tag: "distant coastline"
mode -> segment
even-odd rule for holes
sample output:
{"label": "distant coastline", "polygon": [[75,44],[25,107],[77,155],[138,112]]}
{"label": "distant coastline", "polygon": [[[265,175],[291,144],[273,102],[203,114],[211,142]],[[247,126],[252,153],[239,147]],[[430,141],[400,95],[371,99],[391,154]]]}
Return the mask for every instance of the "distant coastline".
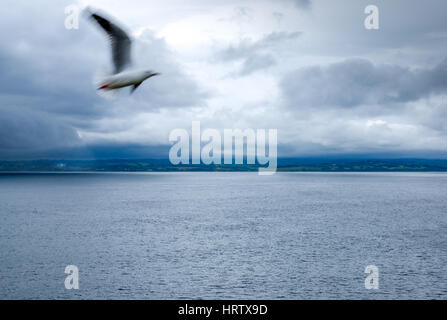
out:
{"label": "distant coastline", "polygon": [[[207,172],[220,172],[257,171],[260,166],[243,164],[241,165],[202,165],[173,165],[166,159],[112,159],[110,160],[35,160],[13,161],[0,161],[0,172],[121,172],[196,172],[200,171]],[[279,158],[277,172],[284,172],[447,172],[447,159],[325,159]]]}

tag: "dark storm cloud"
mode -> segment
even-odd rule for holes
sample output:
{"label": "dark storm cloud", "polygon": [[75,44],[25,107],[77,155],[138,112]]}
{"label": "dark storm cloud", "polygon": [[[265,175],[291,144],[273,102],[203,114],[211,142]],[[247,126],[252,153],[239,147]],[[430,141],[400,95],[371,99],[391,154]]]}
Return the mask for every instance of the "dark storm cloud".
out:
{"label": "dark storm cloud", "polygon": [[27,154],[41,152],[53,148],[66,148],[75,146],[81,143],[79,137],[73,127],[65,124],[61,121],[54,121],[55,119],[40,113],[29,110],[18,109],[14,110],[6,110],[2,107],[0,119],[0,154],[3,159],[12,157],[15,158],[22,158]]}
{"label": "dark storm cloud", "polygon": [[302,34],[299,32],[273,32],[257,41],[252,41],[249,39],[245,39],[235,46],[233,45],[222,51],[218,54],[218,58],[223,62],[238,61],[238,60],[242,61],[242,66],[238,74],[244,76],[259,70],[265,69],[276,64],[276,61],[274,57],[270,52],[284,41],[297,39]]}
{"label": "dark storm cloud", "polygon": [[447,59],[430,69],[413,69],[394,65],[376,64],[364,59],[350,59],[342,62],[323,67],[317,66],[302,68],[294,71],[284,77],[280,83],[288,106],[294,108],[309,106],[319,107],[326,106],[353,107],[366,104],[390,104],[400,102],[411,102],[434,94],[447,92]]}
{"label": "dark storm cloud", "polygon": [[[63,26],[63,11],[55,12],[55,7],[49,6],[47,19],[33,19],[28,15],[30,3],[18,2],[3,7],[1,18],[3,44],[0,49],[0,158],[21,157],[43,150],[76,145],[81,142],[76,130],[71,121],[77,119],[83,120],[98,117],[104,112],[93,106],[98,100],[94,92],[86,90],[91,83],[82,79],[90,66],[89,57],[79,47],[85,40],[82,33],[69,33]],[[14,23],[21,20],[20,24]]]}

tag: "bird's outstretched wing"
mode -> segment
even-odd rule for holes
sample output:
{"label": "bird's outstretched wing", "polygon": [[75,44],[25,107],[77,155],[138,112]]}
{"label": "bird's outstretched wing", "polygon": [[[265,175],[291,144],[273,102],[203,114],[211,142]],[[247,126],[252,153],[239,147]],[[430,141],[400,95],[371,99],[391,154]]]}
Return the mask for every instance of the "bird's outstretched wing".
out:
{"label": "bird's outstretched wing", "polygon": [[111,42],[112,52],[112,58],[114,66],[114,73],[118,73],[125,69],[129,65],[131,61],[131,45],[132,41],[125,31],[107,19],[101,16],[96,13],[92,13],[90,17],[95,20],[102,29],[106,32],[109,37]]}

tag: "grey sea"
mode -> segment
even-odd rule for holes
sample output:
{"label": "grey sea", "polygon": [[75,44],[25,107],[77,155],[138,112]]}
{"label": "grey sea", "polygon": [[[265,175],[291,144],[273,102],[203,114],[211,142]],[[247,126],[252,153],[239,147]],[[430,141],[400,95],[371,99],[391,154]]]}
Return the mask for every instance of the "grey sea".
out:
{"label": "grey sea", "polygon": [[[437,173],[278,173],[272,177],[248,173],[80,173],[48,174],[0,174],[0,299],[447,299],[447,174]],[[67,290],[64,285],[66,265],[76,265],[79,270],[79,290]],[[379,268],[379,289],[370,291],[365,288],[365,268],[370,264]]]}

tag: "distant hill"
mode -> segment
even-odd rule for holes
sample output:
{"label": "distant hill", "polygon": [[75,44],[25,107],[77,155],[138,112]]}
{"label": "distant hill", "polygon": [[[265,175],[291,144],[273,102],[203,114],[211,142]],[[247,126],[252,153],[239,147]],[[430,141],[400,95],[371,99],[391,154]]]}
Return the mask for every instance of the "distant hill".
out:
{"label": "distant hill", "polygon": [[[166,159],[114,159],[112,160],[42,160],[20,161],[0,161],[0,172],[70,172],[79,171],[86,172],[90,171],[95,172],[153,172],[176,171],[257,171],[260,165],[183,165],[174,166]],[[330,159],[278,158],[278,171],[299,172],[387,172],[406,172],[447,171],[447,159]]]}

